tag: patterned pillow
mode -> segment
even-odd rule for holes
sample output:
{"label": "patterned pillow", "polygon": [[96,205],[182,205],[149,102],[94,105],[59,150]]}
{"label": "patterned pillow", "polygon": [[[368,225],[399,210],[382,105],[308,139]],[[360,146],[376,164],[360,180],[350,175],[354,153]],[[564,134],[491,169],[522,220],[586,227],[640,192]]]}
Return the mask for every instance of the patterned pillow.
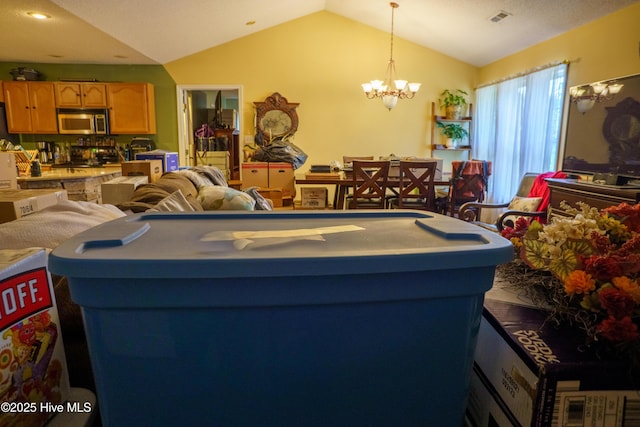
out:
{"label": "patterned pillow", "polygon": [[215,185],[201,187],[197,198],[204,210],[242,210],[253,211],[255,206],[255,200],[248,194],[242,191],[227,187]]}
{"label": "patterned pillow", "polygon": [[[538,208],[542,200],[542,197],[519,197],[517,196],[513,198],[508,207],[507,210],[510,210],[526,212],[535,212]],[[520,216],[510,215],[503,220],[503,224],[512,227]]]}
{"label": "patterned pillow", "polygon": [[542,197],[519,197],[517,196],[512,199],[507,209],[512,210],[528,212],[535,212],[542,201]]}

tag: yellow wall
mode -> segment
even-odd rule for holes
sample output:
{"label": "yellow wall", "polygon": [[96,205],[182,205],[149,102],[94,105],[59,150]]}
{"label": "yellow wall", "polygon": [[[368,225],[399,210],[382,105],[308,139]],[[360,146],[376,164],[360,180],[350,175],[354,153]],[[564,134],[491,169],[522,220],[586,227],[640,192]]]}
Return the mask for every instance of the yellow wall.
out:
{"label": "yellow wall", "polygon": [[209,85],[243,85],[242,143],[247,135],[254,136],[254,101],[262,101],[274,92],[279,92],[290,102],[298,102],[299,128],[294,142],[310,156],[301,170],[306,170],[309,165],[327,163],[332,160],[341,160],[341,155],[404,155],[429,156],[431,102],[437,101],[438,95],[445,88],[467,90],[470,94],[476,82],[477,68],[447,56],[395,37],[394,52],[398,77],[423,83],[415,99],[400,101],[393,111],[387,111],[379,100],[367,100],[359,85],[374,78],[383,79],[389,55],[389,34],[328,12],[324,10],[169,63],[164,66],[178,85],[196,84]]}
{"label": "yellow wall", "polygon": [[480,69],[479,82],[481,84],[505,77],[545,64],[556,61],[569,60],[568,87],[582,84],[640,73],[640,2],[617,12],[524,50]]}
{"label": "yellow wall", "polygon": [[299,102],[298,112],[300,123],[295,141],[310,157],[304,169],[311,164],[327,163],[344,155],[404,155],[429,156],[431,102],[437,102],[438,94],[445,88],[466,90],[471,94],[476,86],[555,61],[570,60],[568,86],[639,73],[640,7],[640,3],[519,52],[480,69],[442,54],[395,37],[394,51],[399,77],[423,83],[421,89],[413,100],[401,100],[396,108],[389,113],[378,100],[367,100],[361,91],[360,84],[374,78],[383,78],[389,51],[389,32],[375,29],[325,11],[312,14],[166,64],[165,68],[178,85],[194,84],[211,85],[243,85],[242,143],[246,136],[254,136],[254,101],[261,101],[274,92],[279,92],[291,102]]}

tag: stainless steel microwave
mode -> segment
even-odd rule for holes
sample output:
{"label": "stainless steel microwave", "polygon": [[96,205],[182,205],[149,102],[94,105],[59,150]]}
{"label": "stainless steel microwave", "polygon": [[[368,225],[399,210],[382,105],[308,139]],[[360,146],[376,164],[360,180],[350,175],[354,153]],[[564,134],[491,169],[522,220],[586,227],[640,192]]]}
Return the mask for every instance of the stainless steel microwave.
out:
{"label": "stainless steel microwave", "polygon": [[58,120],[58,126],[59,134],[108,134],[108,122],[106,113],[66,112],[60,112],[57,114]]}

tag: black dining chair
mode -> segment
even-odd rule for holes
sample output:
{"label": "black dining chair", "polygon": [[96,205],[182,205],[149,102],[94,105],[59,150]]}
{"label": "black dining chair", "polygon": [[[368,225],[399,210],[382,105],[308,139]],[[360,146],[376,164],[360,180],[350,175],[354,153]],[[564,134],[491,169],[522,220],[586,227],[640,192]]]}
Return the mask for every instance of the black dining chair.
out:
{"label": "black dining chair", "polygon": [[389,206],[393,208],[404,209],[414,209],[436,211],[435,202],[435,188],[434,179],[438,161],[401,160],[399,166],[399,178],[398,195],[389,198]]}
{"label": "black dining chair", "polygon": [[387,201],[386,196],[388,185],[388,176],[390,165],[390,160],[378,161],[354,160],[352,180],[353,194],[347,198],[349,209],[385,209]]}

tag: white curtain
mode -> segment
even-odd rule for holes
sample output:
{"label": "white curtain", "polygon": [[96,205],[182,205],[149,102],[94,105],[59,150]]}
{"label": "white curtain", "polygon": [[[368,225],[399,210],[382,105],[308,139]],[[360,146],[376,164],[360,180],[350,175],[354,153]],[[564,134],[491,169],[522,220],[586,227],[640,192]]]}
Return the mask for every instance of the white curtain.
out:
{"label": "white curtain", "polygon": [[[516,194],[521,177],[528,172],[540,173],[554,171],[557,163],[566,80],[567,64],[562,63],[476,89],[476,106],[474,128],[473,158],[492,161],[493,172],[488,184],[487,203],[506,203]],[[483,221],[494,222],[500,213],[484,210]]]}

